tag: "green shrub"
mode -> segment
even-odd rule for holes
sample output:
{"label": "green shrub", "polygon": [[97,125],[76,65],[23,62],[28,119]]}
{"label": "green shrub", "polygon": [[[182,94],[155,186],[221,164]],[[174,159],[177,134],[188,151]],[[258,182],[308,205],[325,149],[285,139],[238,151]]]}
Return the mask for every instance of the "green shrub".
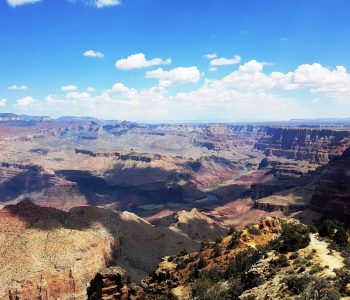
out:
{"label": "green shrub", "polygon": [[327,219],[319,226],[318,231],[319,235],[322,237],[328,237],[333,238],[333,237],[337,230],[342,229],[344,229],[344,224],[334,219],[333,220]]}
{"label": "green shrub", "polygon": [[350,270],[344,267],[343,268],[334,270],[336,275],[336,286],[341,294],[345,296],[349,296],[350,294],[347,288],[347,286],[350,282]]}
{"label": "green shrub", "polygon": [[275,244],[275,249],[279,251],[280,253],[293,252],[308,246],[310,242],[310,233],[308,229],[305,225],[299,224],[290,224],[286,223],[288,224],[283,224],[282,228],[282,232],[280,236],[277,240]]}
{"label": "green shrub", "polygon": [[236,248],[239,244],[239,239],[240,237],[239,232],[238,234],[237,232],[233,234],[229,243],[228,248],[231,249]]}
{"label": "green shrub", "polygon": [[302,293],[306,288],[310,281],[310,277],[308,276],[300,276],[292,275],[285,278],[284,281],[286,283],[288,290],[294,294],[294,295],[298,295]]}
{"label": "green shrub", "polygon": [[310,270],[309,273],[311,274],[315,274],[321,272],[324,268],[317,264],[318,265],[314,265]]}
{"label": "green shrub", "polygon": [[348,246],[348,236],[346,230],[343,228],[339,228],[334,235],[333,240],[336,244],[342,248],[344,248]]}
{"label": "green shrub", "polygon": [[307,286],[301,296],[300,299],[305,300],[338,300],[342,297],[339,293],[331,284],[327,279],[317,277],[313,277],[311,281]]}
{"label": "green shrub", "polygon": [[248,228],[248,232],[253,235],[257,235],[261,233],[260,232],[259,228],[258,228],[255,226],[249,226]]}
{"label": "green shrub", "polygon": [[283,267],[285,267],[289,266],[289,262],[287,258],[284,254],[280,254],[277,258],[270,261],[270,267],[275,270],[277,270]]}
{"label": "green shrub", "polygon": [[213,257],[216,257],[221,256],[222,252],[221,251],[220,245],[219,244],[215,244],[213,251]]}

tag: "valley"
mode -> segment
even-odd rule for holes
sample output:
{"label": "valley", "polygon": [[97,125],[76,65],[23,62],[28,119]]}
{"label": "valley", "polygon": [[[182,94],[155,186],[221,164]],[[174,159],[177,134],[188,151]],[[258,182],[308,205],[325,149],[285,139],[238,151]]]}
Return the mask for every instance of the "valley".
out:
{"label": "valley", "polygon": [[[349,207],[349,170],[350,124],[323,123],[316,125],[306,120],[300,122],[241,124],[145,124],[123,121],[110,121],[86,118],[64,117],[58,119],[2,114],[0,118],[0,238],[2,245],[0,299],[29,299],[35,296],[41,299],[86,299],[86,287],[98,272],[105,267],[118,266],[126,270],[129,280],[138,282],[157,267],[163,257],[199,251],[204,243],[212,243],[226,234],[233,227],[240,231],[262,220],[276,220],[292,218],[307,224],[314,224],[326,218],[335,217],[348,225]],[[266,225],[260,225],[267,230],[263,242],[280,233],[280,227],[276,232]],[[167,290],[168,296],[173,292]]]}

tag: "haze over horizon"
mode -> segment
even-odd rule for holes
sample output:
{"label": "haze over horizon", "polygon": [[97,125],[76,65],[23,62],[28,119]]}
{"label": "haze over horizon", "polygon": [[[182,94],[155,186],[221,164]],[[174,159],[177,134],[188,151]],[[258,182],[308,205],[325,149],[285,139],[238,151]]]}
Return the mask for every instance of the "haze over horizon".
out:
{"label": "haze over horizon", "polygon": [[350,101],[350,80],[348,54],[350,50],[350,34],[347,14],[350,4],[346,0],[297,2],[290,0],[277,4],[272,1],[203,1],[200,6],[194,2],[179,0],[175,6],[173,1],[94,0],[90,1],[54,0],[0,0],[0,63],[2,75],[0,81],[0,112],[35,115],[48,115],[52,117],[71,115],[135,121],[251,121],[349,117]]}

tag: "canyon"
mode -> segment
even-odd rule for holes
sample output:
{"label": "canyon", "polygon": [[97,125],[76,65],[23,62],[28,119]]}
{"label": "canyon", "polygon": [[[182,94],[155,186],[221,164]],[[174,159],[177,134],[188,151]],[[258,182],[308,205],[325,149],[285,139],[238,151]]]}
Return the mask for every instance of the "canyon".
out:
{"label": "canyon", "polygon": [[[92,286],[101,287],[102,278],[111,276],[111,269],[124,276],[129,276],[132,281],[138,282],[155,269],[163,257],[199,251],[203,243],[211,243],[226,234],[232,226],[240,230],[262,219],[291,217],[309,224],[327,218],[336,218],[346,223],[349,217],[350,157],[350,128],[348,123],[315,123],[304,120],[283,123],[221,124],[144,124],[132,122],[100,120],[91,118],[64,117],[58,118],[21,116],[0,113],[0,239],[3,246],[0,260],[2,285],[0,291],[0,299],[86,299],[88,293],[94,296],[94,291],[87,292],[86,287],[100,271],[101,278],[93,281]],[[266,229],[269,239],[280,233],[280,228],[273,234]],[[265,222],[261,228],[270,228]]]}

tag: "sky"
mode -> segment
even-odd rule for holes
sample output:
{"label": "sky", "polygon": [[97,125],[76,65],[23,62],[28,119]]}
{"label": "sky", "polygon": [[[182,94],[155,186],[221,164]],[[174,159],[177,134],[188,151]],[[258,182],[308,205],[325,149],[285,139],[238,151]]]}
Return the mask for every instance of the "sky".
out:
{"label": "sky", "polygon": [[135,121],[251,121],[284,120],[297,118],[350,117],[350,2],[346,0],[310,0],[306,1],[288,0],[48,0],[0,0],[0,112],[8,112],[56,117],[71,115]]}

